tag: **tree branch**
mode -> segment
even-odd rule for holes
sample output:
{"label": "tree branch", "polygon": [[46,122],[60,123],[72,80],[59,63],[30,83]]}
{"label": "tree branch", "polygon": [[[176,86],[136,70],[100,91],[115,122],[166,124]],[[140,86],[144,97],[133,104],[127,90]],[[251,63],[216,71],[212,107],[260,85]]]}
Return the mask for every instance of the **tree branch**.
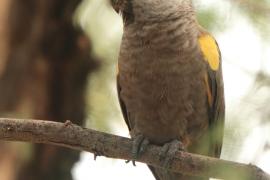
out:
{"label": "tree branch", "polygon": [[[0,140],[17,141],[22,141],[36,143],[52,144],[77,150],[90,152],[96,155],[120,159],[132,159],[131,149],[132,147],[132,140],[127,138],[121,137],[84,128],[71,123],[69,120],[64,123],[59,123],[50,121],[34,120],[18,119],[0,118]],[[234,179],[270,180],[270,176],[255,166],[251,165],[247,165],[230,161],[223,160],[179,151],[175,156],[169,169],[176,172],[180,172],[184,174],[233,180]],[[162,167],[162,162],[159,157],[161,147],[149,145],[145,152],[136,161],[141,162],[154,166]]]}

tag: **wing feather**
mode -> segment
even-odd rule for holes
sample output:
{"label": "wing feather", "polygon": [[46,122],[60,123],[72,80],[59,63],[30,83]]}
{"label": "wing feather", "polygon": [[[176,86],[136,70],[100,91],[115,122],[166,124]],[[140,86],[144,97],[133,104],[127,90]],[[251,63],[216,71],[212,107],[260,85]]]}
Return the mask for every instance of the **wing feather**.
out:
{"label": "wing feather", "polygon": [[224,92],[222,72],[221,55],[218,44],[215,39],[208,33],[203,30],[199,38],[199,43],[204,59],[207,64],[207,69],[205,85],[206,85],[206,91],[208,98],[209,116],[210,138],[210,145],[209,149],[214,150],[208,154],[214,156],[219,157],[221,152],[223,138],[225,111],[224,96]]}
{"label": "wing feather", "polygon": [[119,83],[119,75],[117,75],[117,88],[118,98],[121,110],[125,121],[128,127],[129,131],[130,131],[132,127],[131,126],[131,122],[130,124],[128,112],[123,100],[122,100],[120,95],[121,93],[121,87]]}

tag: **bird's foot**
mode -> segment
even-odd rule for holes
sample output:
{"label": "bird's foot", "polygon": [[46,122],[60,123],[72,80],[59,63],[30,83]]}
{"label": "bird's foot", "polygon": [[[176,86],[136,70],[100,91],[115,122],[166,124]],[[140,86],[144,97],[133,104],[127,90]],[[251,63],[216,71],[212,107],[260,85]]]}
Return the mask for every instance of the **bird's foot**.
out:
{"label": "bird's foot", "polygon": [[177,151],[185,151],[184,145],[179,141],[178,140],[174,140],[170,142],[163,145],[162,150],[159,155],[160,156],[160,160],[164,161],[163,162],[163,167],[166,169],[170,168],[172,161]]}
{"label": "bird's foot", "polygon": [[[144,137],[144,136],[140,134],[141,135],[138,135],[133,138],[132,153],[132,162],[134,166],[136,166],[135,161],[145,150],[149,144],[149,140]],[[128,161],[130,160],[126,161],[127,163],[131,161]]]}

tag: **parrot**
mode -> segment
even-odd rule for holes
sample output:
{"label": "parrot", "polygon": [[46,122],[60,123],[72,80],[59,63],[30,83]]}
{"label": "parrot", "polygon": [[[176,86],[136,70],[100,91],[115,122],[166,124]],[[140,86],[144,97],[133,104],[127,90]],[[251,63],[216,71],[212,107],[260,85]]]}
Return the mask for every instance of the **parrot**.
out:
{"label": "parrot", "polygon": [[128,127],[133,144],[132,149],[134,160],[144,151],[148,144],[162,146],[165,154],[164,168],[148,165],[156,180],[205,180],[210,178],[192,176],[170,171],[166,169],[176,151],[183,150],[192,153],[219,158],[221,153],[224,130],[225,107],[221,55],[218,45],[214,37],[199,24],[196,15],[192,0],[111,0],[114,5],[113,7],[123,18],[123,31],[118,60],[116,82],[119,102],[124,119]]}

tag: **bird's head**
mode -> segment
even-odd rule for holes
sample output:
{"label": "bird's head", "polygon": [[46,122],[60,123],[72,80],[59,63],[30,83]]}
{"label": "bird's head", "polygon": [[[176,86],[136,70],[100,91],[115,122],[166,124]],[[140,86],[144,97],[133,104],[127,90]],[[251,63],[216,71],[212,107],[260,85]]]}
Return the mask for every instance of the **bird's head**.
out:
{"label": "bird's head", "polygon": [[193,11],[192,0],[111,0],[111,2],[115,10],[122,15],[123,18],[126,23],[130,23],[135,21],[139,22],[156,21],[168,20],[167,19],[179,17],[190,12],[193,13]]}

